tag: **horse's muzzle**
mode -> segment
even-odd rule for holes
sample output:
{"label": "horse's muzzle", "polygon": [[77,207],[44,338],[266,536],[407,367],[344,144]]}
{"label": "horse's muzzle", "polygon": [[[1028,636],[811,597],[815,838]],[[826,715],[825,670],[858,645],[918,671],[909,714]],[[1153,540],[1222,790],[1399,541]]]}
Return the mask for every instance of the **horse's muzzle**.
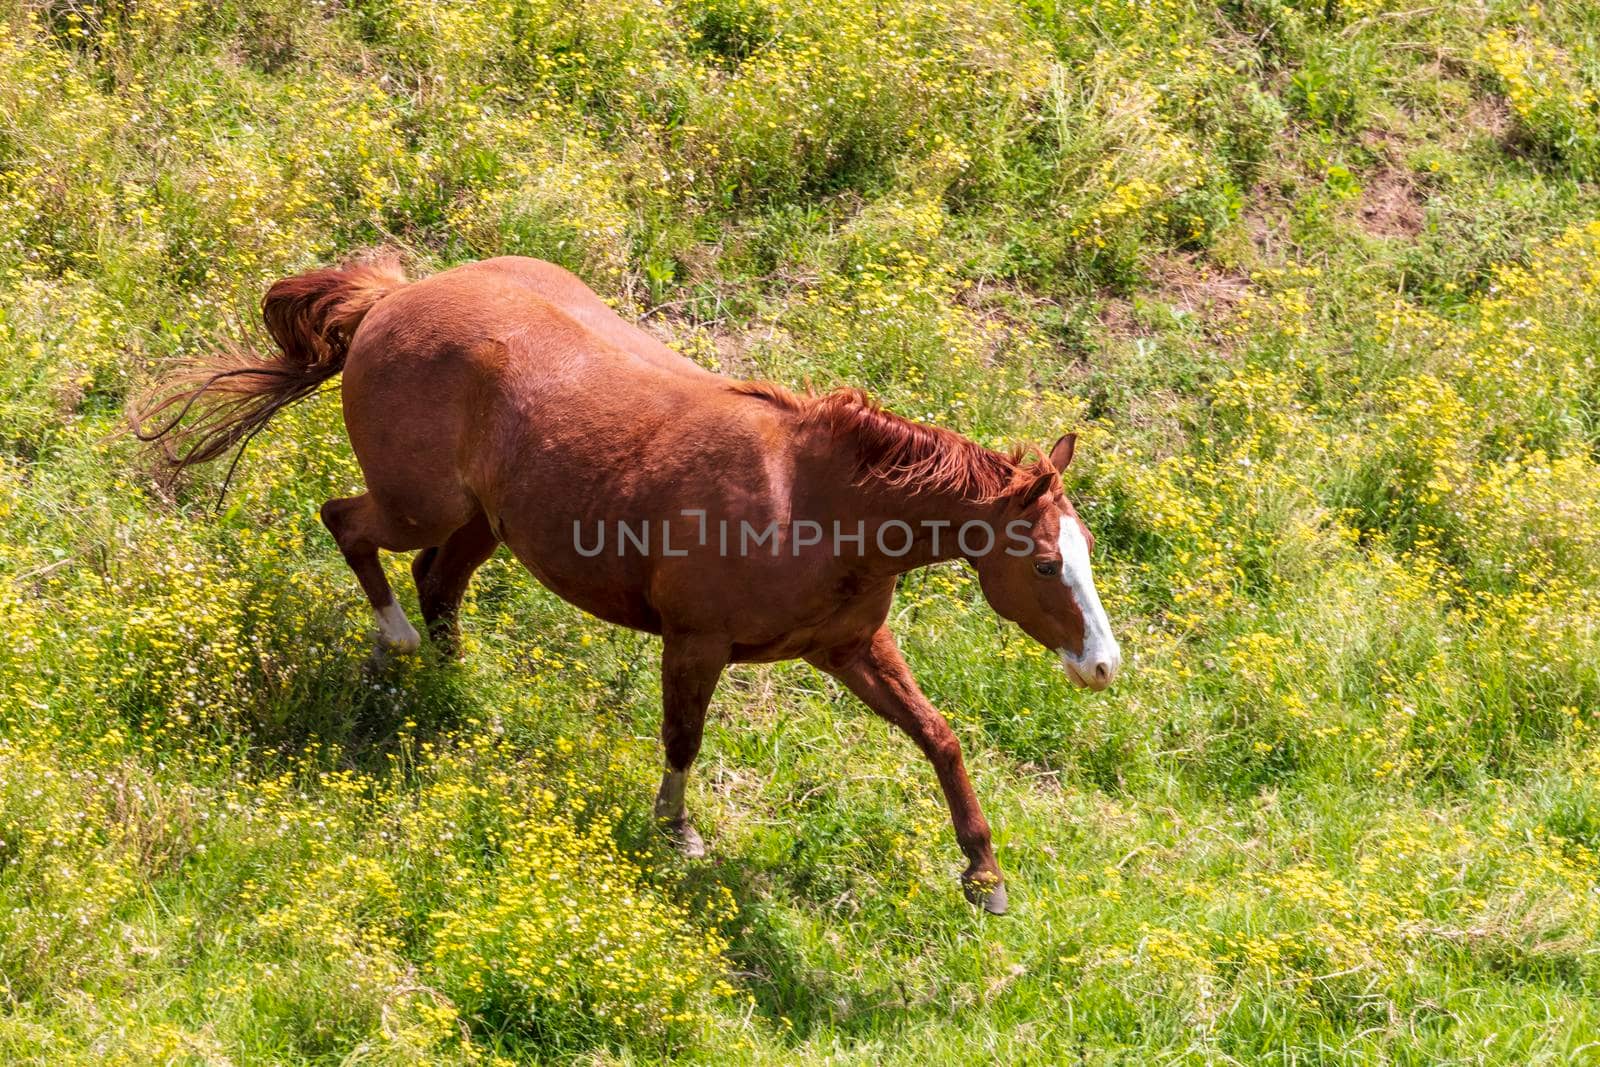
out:
{"label": "horse's muzzle", "polygon": [[1119,672],[1121,664],[1120,650],[1113,645],[1111,649],[1075,656],[1064,649],[1060,650],[1061,661],[1069,678],[1078,686],[1096,691],[1104,690],[1111,684]]}

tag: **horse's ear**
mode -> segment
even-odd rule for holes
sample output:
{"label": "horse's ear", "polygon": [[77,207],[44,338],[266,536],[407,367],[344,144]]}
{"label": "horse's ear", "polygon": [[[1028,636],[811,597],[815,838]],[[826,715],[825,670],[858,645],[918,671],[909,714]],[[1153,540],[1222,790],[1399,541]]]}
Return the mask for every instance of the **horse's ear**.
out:
{"label": "horse's ear", "polygon": [[1016,503],[1020,508],[1025,509],[1051,490],[1057,483],[1057,473],[1053,470],[1044,470],[1035,474],[1030,482],[1023,486],[1016,495]]}
{"label": "horse's ear", "polygon": [[1069,432],[1060,437],[1053,446],[1049,456],[1051,463],[1057,471],[1065,471],[1071,463],[1074,455],[1077,436],[1076,432]]}

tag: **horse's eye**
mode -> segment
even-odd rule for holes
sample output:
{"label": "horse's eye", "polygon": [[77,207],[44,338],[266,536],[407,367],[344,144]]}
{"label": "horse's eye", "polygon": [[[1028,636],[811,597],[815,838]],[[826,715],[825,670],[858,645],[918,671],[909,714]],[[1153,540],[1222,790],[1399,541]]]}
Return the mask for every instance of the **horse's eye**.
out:
{"label": "horse's eye", "polygon": [[1035,570],[1038,575],[1047,577],[1056,576],[1059,572],[1060,564],[1056,562],[1040,562],[1035,564]]}

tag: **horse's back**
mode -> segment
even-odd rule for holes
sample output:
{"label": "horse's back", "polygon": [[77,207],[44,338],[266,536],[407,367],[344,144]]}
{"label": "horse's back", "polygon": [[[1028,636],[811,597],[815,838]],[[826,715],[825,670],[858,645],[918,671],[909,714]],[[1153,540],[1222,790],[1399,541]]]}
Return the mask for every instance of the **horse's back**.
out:
{"label": "horse's back", "polygon": [[[512,504],[638,489],[613,484],[649,474],[656,487],[691,467],[719,461],[724,472],[735,455],[747,456],[770,427],[754,427],[745,413],[760,409],[728,388],[728,380],[703,369],[626,322],[570,272],[539,260],[507,257],[459,266],[406,285],[379,300],[353,337],[343,376],[346,429],[372,492],[406,515],[438,509],[453,517],[478,509],[496,512]],[[631,464],[596,463],[597,457],[633,457]]]}
{"label": "horse's back", "polygon": [[525,257],[500,257],[471,265],[484,271],[502,273],[527,287],[602,342],[664,368],[705,377],[711,374],[637,326],[624,319],[576,275],[552,263]]}
{"label": "horse's back", "polygon": [[597,357],[616,353],[658,369],[705,378],[713,375],[622,317],[579,278],[556,264],[531,258],[510,256],[464,264],[397,289],[374,309],[371,335],[389,349],[401,348],[412,358],[418,353],[435,354],[495,341],[524,340],[515,346],[523,359],[536,359],[545,347],[553,352],[575,349],[592,351]]}

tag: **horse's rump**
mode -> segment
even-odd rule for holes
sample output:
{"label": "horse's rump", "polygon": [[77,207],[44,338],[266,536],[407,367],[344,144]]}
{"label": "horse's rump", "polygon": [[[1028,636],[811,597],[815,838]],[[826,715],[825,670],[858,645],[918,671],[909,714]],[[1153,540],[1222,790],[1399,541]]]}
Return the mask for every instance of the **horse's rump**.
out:
{"label": "horse's rump", "polygon": [[[135,402],[128,411],[132,431],[142,442],[159,443],[172,474],[218,457],[237,445],[241,449],[277,412],[312,393],[342,370],[352,337],[363,318],[382,297],[407,282],[396,260],[388,258],[341,268],[322,269],[280,280],[269,289],[261,305],[267,328],[280,352],[267,358],[248,345],[234,345],[186,365]],[[160,426],[149,427],[150,421],[176,409]]]}

